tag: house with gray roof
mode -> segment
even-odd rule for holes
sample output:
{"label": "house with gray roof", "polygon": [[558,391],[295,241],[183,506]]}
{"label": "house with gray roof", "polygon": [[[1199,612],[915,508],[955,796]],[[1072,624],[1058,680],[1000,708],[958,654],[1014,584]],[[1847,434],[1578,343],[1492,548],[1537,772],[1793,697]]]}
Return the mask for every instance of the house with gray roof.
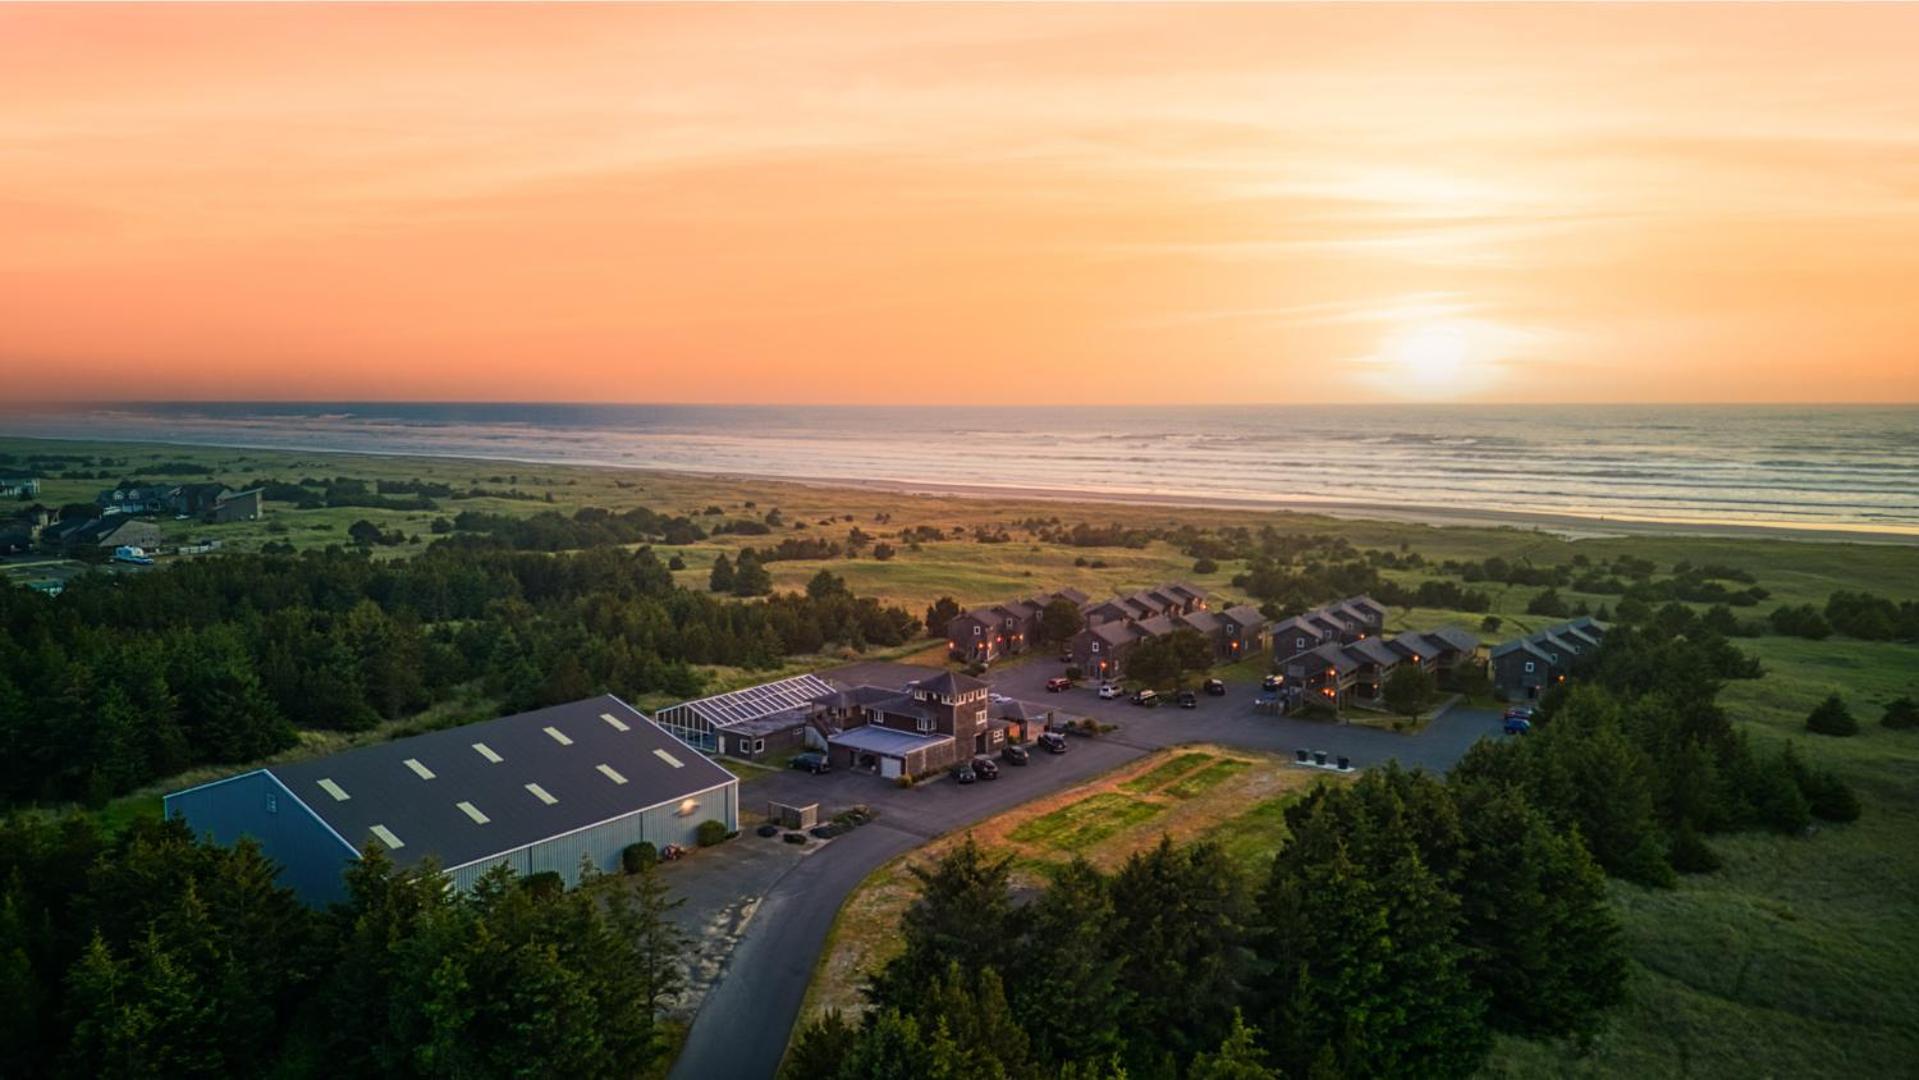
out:
{"label": "house with gray roof", "polygon": [[523,876],[549,871],[575,885],[584,862],[606,872],[618,871],[623,850],[634,843],[692,845],[699,825],[710,820],[738,828],[738,779],[616,697],[604,696],[247,772],[168,794],[164,813],[222,844],[252,837],[281,869],[280,880],[308,903],[319,906],[345,896],[341,873],[369,847],[378,847],[402,869],[433,860],[455,888],[468,889],[487,871],[504,866]]}
{"label": "house with gray roof", "polygon": [[1605,627],[1588,616],[1551,626],[1529,636],[1504,642],[1492,649],[1489,660],[1495,693],[1506,700],[1534,700],[1552,686],[1564,682],[1576,660],[1595,651],[1604,640]]}

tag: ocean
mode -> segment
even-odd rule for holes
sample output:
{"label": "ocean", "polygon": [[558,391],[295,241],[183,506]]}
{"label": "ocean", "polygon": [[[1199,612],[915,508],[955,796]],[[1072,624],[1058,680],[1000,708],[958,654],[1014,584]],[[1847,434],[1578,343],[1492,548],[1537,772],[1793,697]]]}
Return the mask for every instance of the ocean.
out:
{"label": "ocean", "polygon": [[166,403],[44,407],[0,412],[0,434],[569,463],[728,474],[1146,498],[1530,515],[1565,515],[1607,521],[1919,533],[1919,407],[1361,405],[1357,406],[1053,407],[924,406],[886,407],[383,403]]}

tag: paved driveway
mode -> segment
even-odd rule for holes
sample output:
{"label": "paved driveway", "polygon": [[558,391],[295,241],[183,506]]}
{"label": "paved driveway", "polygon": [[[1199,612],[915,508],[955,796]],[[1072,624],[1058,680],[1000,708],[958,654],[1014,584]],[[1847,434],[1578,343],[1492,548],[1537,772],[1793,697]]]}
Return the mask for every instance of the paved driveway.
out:
{"label": "paved driveway", "polygon": [[[1360,767],[1395,759],[1406,765],[1444,771],[1478,738],[1499,731],[1500,714],[1490,709],[1453,709],[1415,736],[1356,726],[1263,715],[1253,711],[1254,686],[1234,684],[1225,698],[1201,697],[1198,709],[1136,707],[1123,700],[1102,701],[1087,688],[1048,695],[1044,681],[1059,671],[1054,663],[1035,662],[1008,669],[992,678],[996,692],[1119,724],[1121,730],[1097,737],[1073,737],[1064,756],[1035,752],[1028,767],[1002,766],[1000,779],[964,785],[942,778],[906,790],[868,774],[839,772],[820,776],[792,771],[742,784],[742,807],[763,812],[767,801],[820,804],[821,819],[856,803],[879,809],[876,822],[836,839],[784,872],[766,893],[697,1016],[670,1076],[678,1080],[771,1077],[777,1068],[830,926],[846,897],[873,869],[935,837],[1098,775],[1163,747],[1197,741],[1289,754],[1300,748],[1347,756]],[[747,833],[731,843],[745,845],[778,843]]]}

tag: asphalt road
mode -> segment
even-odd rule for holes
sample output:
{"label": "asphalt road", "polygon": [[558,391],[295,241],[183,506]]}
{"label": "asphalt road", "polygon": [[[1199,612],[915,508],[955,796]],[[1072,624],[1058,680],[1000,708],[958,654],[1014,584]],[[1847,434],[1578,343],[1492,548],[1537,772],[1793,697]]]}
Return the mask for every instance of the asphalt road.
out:
{"label": "asphalt road", "polygon": [[[1035,752],[1028,767],[1002,766],[1000,779],[965,786],[943,779],[905,790],[872,776],[842,772],[819,776],[794,771],[758,779],[742,787],[741,799],[749,808],[760,802],[819,803],[821,819],[858,802],[878,808],[881,817],[795,864],[769,888],[715,985],[701,1005],[670,1077],[674,1080],[744,1080],[774,1076],[830,928],[847,895],[875,868],[945,832],[959,829],[1167,746],[1199,741],[1286,754],[1301,748],[1348,756],[1357,767],[1392,760],[1437,771],[1449,768],[1476,739],[1499,731],[1499,715],[1491,710],[1454,709],[1415,735],[1256,714],[1252,709],[1253,688],[1236,684],[1224,698],[1202,697],[1198,709],[1138,708],[1122,700],[1101,701],[1088,689],[1047,695],[1043,684],[1058,665],[1037,661],[995,674],[995,691],[1119,724],[1121,730],[1097,737],[1074,737],[1064,756]],[[735,844],[773,843],[748,833]]]}

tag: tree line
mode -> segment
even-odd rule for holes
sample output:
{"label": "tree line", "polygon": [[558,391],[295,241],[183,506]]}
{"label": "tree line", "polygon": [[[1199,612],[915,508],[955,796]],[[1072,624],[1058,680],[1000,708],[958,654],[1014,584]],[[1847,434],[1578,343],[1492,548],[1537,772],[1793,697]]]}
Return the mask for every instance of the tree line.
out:
{"label": "tree line", "polygon": [[922,891],[899,925],[905,948],[866,988],[872,1008],[860,1024],[832,1012],[801,1031],[787,1073],[795,1080],[944,1076],[1087,1077],[1468,1076],[1481,1066],[1497,1032],[1537,1038],[1589,1036],[1624,992],[1625,958],[1602,874],[1575,833],[1555,826],[1516,786],[1484,782],[1454,783],[1390,766],[1370,771],[1350,786],[1318,786],[1285,813],[1288,837],[1270,866],[1249,873],[1210,841],[1179,846],[1166,839],[1107,874],[1080,860],[1059,869],[1039,895],[1019,907],[1009,887],[1010,857],[993,857],[968,840],[932,868],[915,870]]}
{"label": "tree line", "polygon": [[81,575],[55,598],[9,584],[0,585],[0,801],[81,800],[93,804],[195,765],[247,763],[294,745],[299,729],[362,730],[477,691],[510,712],[611,692],[630,698],[655,691],[693,697],[705,682],[696,664],[767,668],[796,653],[901,644],[918,636],[919,622],[908,612],[836,589],[742,605],[678,587],[652,551],[606,548],[556,555],[436,545],[415,560],[378,562],[340,548],[285,556],[235,554],[187,561],[139,575]]}
{"label": "tree line", "polygon": [[346,901],[324,911],[310,910],[274,882],[275,868],[249,840],[230,848],[198,843],[181,822],[142,822],[109,839],[83,818],[20,814],[0,822],[0,1034],[7,1075],[69,1077],[389,1076],[450,1077],[529,1075],[634,1077],[663,1055],[662,1010],[680,989],[681,938],[667,919],[674,904],[650,868],[631,879],[593,879],[567,892],[540,878],[517,880],[503,867],[465,893],[448,889],[433,867],[399,872],[375,846],[348,868]]}

